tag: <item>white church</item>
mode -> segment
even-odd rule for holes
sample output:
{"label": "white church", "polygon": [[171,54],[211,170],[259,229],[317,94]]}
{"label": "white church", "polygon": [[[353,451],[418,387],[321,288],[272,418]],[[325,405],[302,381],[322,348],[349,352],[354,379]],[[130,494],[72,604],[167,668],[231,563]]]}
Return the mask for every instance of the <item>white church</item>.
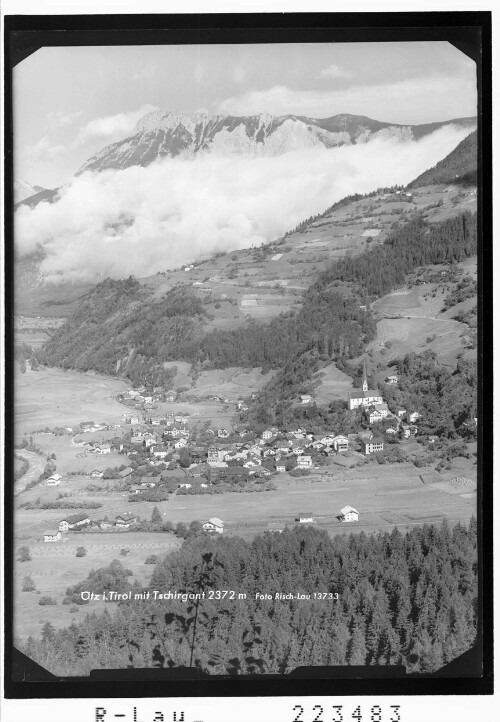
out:
{"label": "white church", "polygon": [[348,392],[348,406],[349,410],[354,410],[360,407],[366,407],[382,403],[383,399],[381,393],[377,390],[372,390],[368,389],[367,375],[366,370],[366,362],[364,362],[364,368],[362,388],[363,389],[354,391]]}

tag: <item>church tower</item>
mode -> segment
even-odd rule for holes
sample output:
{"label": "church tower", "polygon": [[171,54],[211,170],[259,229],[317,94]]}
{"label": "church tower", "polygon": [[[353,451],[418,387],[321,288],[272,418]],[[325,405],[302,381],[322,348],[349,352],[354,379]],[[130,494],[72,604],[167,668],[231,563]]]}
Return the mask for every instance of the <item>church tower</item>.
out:
{"label": "church tower", "polygon": [[364,359],[363,366],[363,376],[362,389],[364,392],[368,391],[367,371],[366,368],[366,359]]}

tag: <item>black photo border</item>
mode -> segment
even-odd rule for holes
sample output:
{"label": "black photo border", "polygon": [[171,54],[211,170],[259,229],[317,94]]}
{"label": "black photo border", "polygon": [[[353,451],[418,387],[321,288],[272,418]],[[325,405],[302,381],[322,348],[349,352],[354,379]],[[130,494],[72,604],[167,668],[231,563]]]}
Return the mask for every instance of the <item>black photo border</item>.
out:
{"label": "black photo border", "polygon": [[[191,697],[293,696],[396,695],[464,695],[493,693],[493,431],[493,396],[483,391],[493,389],[493,327],[492,320],[493,270],[492,203],[491,12],[460,12],[336,13],[290,13],[95,15],[4,15],[4,143],[5,273],[4,277],[5,333],[4,565],[5,573],[4,695],[7,699]],[[196,675],[190,678],[163,670],[118,670],[98,679],[54,676],[21,654],[13,645],[13,585],[14,571],[13,474],[14,366],[13,136],[12,67],[43,46],[136,45],[235,43],[372,42],[446,40],[475,60],[478,68],[478,235],[482,241],[478,250],[479,308],[478,359],[479,373],[478,478],[479,616],[478,641],[474,648],[432,675],[370,676],[370,667],[358,668],[348,667],[332,676],[327,669],[312,667],[290,676],[264,675],[229,677]],[[466,674],[472,668],[483,670],[479,675]]]}

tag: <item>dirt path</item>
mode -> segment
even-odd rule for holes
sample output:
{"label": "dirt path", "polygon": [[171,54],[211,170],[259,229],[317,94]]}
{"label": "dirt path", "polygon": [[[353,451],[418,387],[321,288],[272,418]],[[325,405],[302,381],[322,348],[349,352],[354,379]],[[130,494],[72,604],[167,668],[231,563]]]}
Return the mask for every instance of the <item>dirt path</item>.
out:
{"label": "dirt path", "polygon": [[31,482],[38,479],[40,475],[44,470],[46,462],[44,458],[33,452],[27,451],[25,448],[19,451],[20,456],[26,458],[29,463],[29,469],[22,477],[15,482],[14,491],[14,496],[18,495],[25,490],[25,487]]}

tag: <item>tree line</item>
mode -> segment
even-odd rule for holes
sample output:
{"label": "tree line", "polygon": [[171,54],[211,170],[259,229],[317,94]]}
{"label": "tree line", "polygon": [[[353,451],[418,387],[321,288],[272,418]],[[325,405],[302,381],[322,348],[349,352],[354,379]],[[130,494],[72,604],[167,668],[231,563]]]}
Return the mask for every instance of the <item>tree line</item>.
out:
{"label": "tree line", "polygon": [[[286,673],[301,665],[404,665],[408,672],[432,672],[469,649],[477,637],[478,577],[476,523],[474,518],[467,524],[416,527],[403,534],[395,528],[392,532],[329,536],[326,532],[310,526],[296,526],[279,534],[266,533],[248,541],[235,537],[193,536],[178,550],[158,561],[148,585],[129,584],[130,571],[113,561],[109,568],[91,572],[100,590],[150,592],[150,600],[126,601],[100,615],[94,612],[58,632],[47,623],[39,640],[31,637],[21,645],[22,651],[55,674],[88,674],[92,668],[164,666],[193,666],[213,674],[257,672]],[[206,592],[202,601],[154,601],[153,591]],[[310,595],[307,599],[275,599],[275,592]],[[216,598],[219,590],[230,590],[246,596]],[[313,597],[322,592],[325,598]]]}

